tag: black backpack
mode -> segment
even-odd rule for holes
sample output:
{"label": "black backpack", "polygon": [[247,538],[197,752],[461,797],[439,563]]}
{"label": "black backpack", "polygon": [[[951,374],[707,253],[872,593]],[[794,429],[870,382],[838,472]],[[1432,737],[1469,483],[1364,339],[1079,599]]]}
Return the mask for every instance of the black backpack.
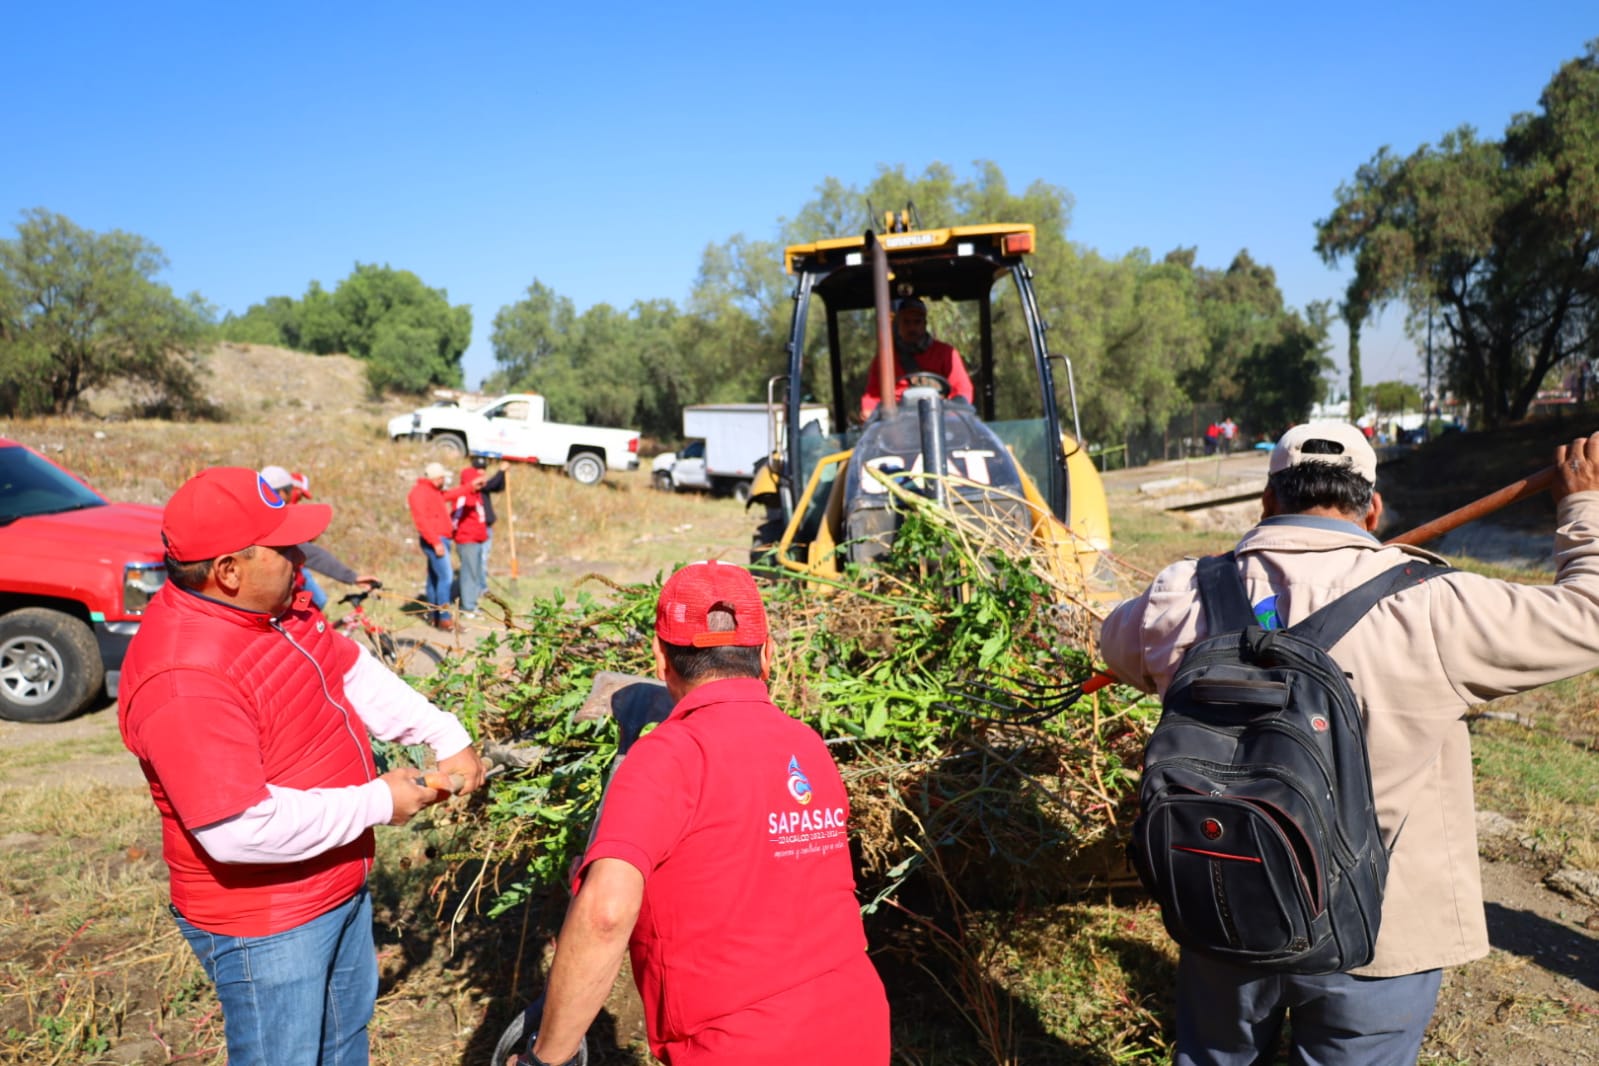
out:
{"label": "black backpack", "polygon": [[1165,927],[1179,945],[1230,963],[1272,972],[1315,974],[1342,972],[1367,964],[1373,958],[1388,862],[1376,819],[1363,723],[1345,674],[1326,653],[1379,599],[1450,570],[1420,561],[1407,562],[1359,586],[1289,629],[1264,630],[1255,618],[1233,552],[1199,561],[1198,581],[1209,637],[1187,650],[1163,699],[1163,714],[1146,748],[1138,814],[1129,851],[1141,880],[1161,906]]}

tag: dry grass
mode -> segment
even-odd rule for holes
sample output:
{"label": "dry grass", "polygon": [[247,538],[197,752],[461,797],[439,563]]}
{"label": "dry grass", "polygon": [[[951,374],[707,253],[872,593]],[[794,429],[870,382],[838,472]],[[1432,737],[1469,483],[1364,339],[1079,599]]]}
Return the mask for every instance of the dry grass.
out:
{"label": "dry grass", "polygon": [[10,824],[4,843],[8,860],[0,873],[0,1062],[33,1064],[97,1062],[116,1045],[125,1056],[120,1061],[168,1062],[168,1049],[199,1050],[221,1039],[215,1019],[180,1010],[186,987],[193,1002],[208,998],[200,968],[165,914],[166,870],[159,858],[159,828],[144,789],[112,788],[87,781],[55,782],[0,789]]}

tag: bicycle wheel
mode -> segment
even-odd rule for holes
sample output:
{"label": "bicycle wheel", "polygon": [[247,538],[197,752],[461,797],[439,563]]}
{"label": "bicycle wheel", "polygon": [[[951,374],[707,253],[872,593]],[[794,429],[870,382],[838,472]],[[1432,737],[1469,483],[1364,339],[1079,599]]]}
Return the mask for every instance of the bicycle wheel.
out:
{"label": "bicycle wheel", "polygon": [[434,674],[445,658],[439,649],[423,641],[408,637],[394,637],[387,633],[370,634],[373,638],[376,652],[380,660],[392,670],[403,676],[424,677]]}

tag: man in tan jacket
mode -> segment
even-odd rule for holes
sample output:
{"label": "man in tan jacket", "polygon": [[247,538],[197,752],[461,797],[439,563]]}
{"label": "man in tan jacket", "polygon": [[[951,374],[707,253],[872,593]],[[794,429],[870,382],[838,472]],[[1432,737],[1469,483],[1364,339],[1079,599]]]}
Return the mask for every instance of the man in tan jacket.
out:
{"label": "man in tan jacket", "polygon": [[[1330,652],[1347,674],[1365,720],[1378,821],[1391,857],[1374,960],[1352,973],[1319,976],[1261,974],[1183,951],[1178,968],[1176,1056],[1178,1066],[1271,1062],[1285,1016],[1291,1015],[1294,1059],[1329,1066],[1414,1063],[1435,1005],[1443,968],[1483,956],[1489,950],[1476,844],[1470,746],[1465,714],[1473,705],[1599,668],[1599,433],[1556,449],[1556,581],[1537,587],[1456,571],[1384,598]],[[1274,448],[1262,500],[1264,517],[1235,547],[1251,604],[1265,627],[1288,626],[1412,555],[1441,561],[1418,548],[1382,545],[1373,535],[1383,510],[1376,483],[1376,456],[1360,431],[1340,422],[1293,427]],[[1187,648],[1207,636],[1191,559],[1167,567],[1142,594],[1118,605],[1102,625],[1099,651],[1118,679],[1163,694]]]}

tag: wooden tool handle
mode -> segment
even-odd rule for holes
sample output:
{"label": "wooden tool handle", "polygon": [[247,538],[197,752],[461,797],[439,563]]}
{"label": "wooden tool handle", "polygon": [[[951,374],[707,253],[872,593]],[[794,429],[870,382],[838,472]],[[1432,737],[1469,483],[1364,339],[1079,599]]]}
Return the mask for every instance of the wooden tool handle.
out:
{"label": "wooden tool handle", "polygon": [[418,783],[423,786],[453,793],[459,792],[466,782],[462,774],[448,774],[438,771],[430,771],[418,778]]}

